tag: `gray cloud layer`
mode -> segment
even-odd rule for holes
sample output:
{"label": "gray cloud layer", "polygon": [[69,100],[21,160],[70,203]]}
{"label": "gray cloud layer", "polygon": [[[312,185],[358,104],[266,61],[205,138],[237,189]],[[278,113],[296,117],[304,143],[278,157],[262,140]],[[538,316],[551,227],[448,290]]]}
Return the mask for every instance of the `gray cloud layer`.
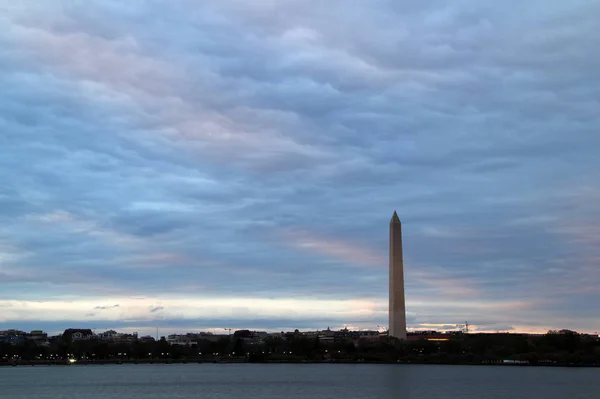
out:
{"label": "gray cloud layer", "polygon": [[[600,298],[599,187],[600,110],[599,57],[600,2],[531,1],[519,6],[468,0],[417,5],[413,2],[264,2],[176,0],[163,7],[153,2],[60,2],[62,6],[0,3],[0,266],[0,301],[48,300],[70,295],[98,298],[178,294],[193,296],[386,300],[386,223],[395,208],[404,222],[407,286],[412,324],[469,322],[480,326],[561,327],[594,330],[595,304]],[[459,306],[444,312],[426,304],[442,300],[450,303],[479,302],[510,305],[497,311]],[[362,319],[363,323],[386,324],[384,312]],[[299,317],[298,324],[315,325]]]}

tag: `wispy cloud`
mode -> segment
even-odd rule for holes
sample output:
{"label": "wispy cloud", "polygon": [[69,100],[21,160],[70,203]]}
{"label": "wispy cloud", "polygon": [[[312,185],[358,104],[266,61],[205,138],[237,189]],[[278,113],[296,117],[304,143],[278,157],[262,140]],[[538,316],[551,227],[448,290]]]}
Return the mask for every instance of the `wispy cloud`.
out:
{"label": "wispy cloud", "polygon": [[117,308],[121,305],[118,304],[114,304],[116,305],[108,306],[98,306],[94,307],[94,309],[99,310],[104,310]]}
{"label": "wispy cloud", "polygon": [[294,247],[301,251],[316,253],[337,259],[352,265],[356,265],[376,267],[385,267],[387,264],[387,259],[383,254],[379,254],[372,250],[362,247],[358,244],[345,241],[334,238],[314,235],[307,232],[295,230],[286,230],[279,236],[283,244],[289,245]]}

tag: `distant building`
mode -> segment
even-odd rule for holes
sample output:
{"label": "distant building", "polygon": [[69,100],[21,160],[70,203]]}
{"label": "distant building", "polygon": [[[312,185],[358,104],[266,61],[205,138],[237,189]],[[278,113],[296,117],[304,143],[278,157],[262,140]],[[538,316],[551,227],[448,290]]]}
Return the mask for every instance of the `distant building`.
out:
{"label": "distant building", "polygon": [[20,330],[10,329],[8,330],[0,331],[0,335],[3,336],[25,336],[26,334],[26,332]]}
{"label": "distant building", "polygon": [[264,340],[268,335],[268,333],[263,331],[237,330],[239,331],[235,331],[233,335],[234,339],[240,339],[249,344],[258,344],[264,342]]}
{"label": "distant building", "polygon": [[418,331],[412,332],[407,334],[407,340],[412,341],[424,340],[431,341],[447,341],[453,336],[457,334],[453,333],[445,333],[434,331]]}
{"label": "distant building", "polygon": [[0,343],[5,343],[11,345],[18,345],[26,340],[26,333],[23,331],[11,329],[11,330],[0,331]]}
{"label": "distant building", "polygon": [[230,336],[226,335],[219,334],[215,334],[208,332],[202,332],[194,334],[196,339],[199,340],[204,340],[212,342],[217,342],[222,339],[224,338],[228,338]]}
{"label": "distant building", "polygon": [[71,341],[79,341],[86,340],[97,339],[97,336],[93,333],[91,329],[74,329],[70,328],[65,330],[62,335],[64,340]]}
{"label": "distant building", "polygon": [[382,334],[378,331],[359,331],[357,332],[358,338],[359,340],[372,341],[377,341],[381,339],[382,338]]}
{"label": "distant building", "polygon": [[97,335],[97,339],[104,341],[119,343],[132,343],[138,341],[138,334],[139,333],[135,332],[131,334],[119,333],[113,330],[109,330],[104,332]]}
{"label": "distant building", "polygon": [[40,330],[32,330],[26,337],[27,339],[32,341],[33,342],[38,346],[48,346],[49,344],[48,337],[47,333],[44,332]]}
{"label": "distant building", "polygon": [[134,343],[138,341],[138,334],[139,333],[135,332],[131,334],[122,333],[118,334],[114,339],[114,342],[119,343]]}
{"label": "distant building", "polygon": [[335,331],[332,331],[328,328],[329,329],[318,332],[318,336],[319,342],[326,344],[332,343],[335,342],[335,338],[336,334]]}
{"label": "distant building", "polygon": [[113,342],[118,335],[118,334],[116,331],[112,330],[109,330],[98,334],[98,339],[102,341],[106,341]]}
{"label": "distant building", "polygon": [[198,343],[197,339],[196,338],[196,334],[193,334],[189,333],[185,335],[179,334],[174,334],[170,335],[167,337],[167,341],[170,345],[189,346],[197,345]]}

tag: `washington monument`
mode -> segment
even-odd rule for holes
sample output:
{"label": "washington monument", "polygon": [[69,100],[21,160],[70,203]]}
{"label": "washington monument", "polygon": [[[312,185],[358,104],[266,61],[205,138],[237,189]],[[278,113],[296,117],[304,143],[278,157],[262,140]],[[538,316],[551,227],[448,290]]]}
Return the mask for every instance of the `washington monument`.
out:
{"label": "washington monument", "polygon": [[407,336],[405,308],[405,297],[403,267],[402,241],[401,222],[395,210],[390,223],[389,254],[389,336],[405,340]]}

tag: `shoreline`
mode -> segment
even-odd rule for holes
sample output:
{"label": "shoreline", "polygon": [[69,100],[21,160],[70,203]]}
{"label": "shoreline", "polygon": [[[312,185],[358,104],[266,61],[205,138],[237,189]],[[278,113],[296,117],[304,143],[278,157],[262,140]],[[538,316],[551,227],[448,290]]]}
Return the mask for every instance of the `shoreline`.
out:
{"label": "shoreline", "polygon": [[85,366],[124,365],[138,365],[153,364],[157,365],[182,364],[334,364],[355,364],[420,365],[474,366],[518,367],[550,367],[573,368],[600,368],[600,364],[578,364],[560,363],[522,364],[495,362],[491,363],[461,362],[415,362],[399,361],[395,362],[389,361],[357,361],[345,360],[337,361],[323,360],[319,361],[315,360],[275,360],[256,362],[250,362],[244,359],[217,359],[213,360],[199,359],[178,359],[156,360],[143,360],[109,360],[87,361],[79,361],[72,363],[64,360],[54,361],[32,361],[0,362],[0,368],[4,367],[69,366],[74,366],[78,367]]}

